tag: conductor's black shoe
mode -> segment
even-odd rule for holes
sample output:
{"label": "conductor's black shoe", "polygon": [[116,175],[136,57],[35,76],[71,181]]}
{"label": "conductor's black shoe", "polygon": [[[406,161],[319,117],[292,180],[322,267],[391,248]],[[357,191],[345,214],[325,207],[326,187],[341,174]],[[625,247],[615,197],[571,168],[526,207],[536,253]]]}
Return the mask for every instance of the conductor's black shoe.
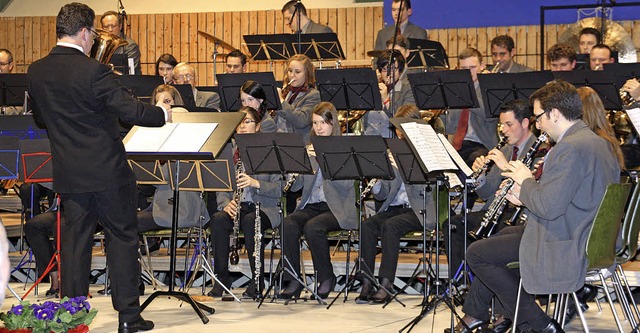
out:
{"label": "conductor's black shoe", "polygon": [[357,296],[355,300],[356,304],[368,304],[370,295],[371,295],[372,289],[372,283],[369,279],[365,277],[362,282],[362,288],[360,293],[359,296]]}
{"label": "conductor's black shoe", "polygon": [[389,291],[389,292],[393,292],[393,285],[390,280],[386,278],[382,278],[380,282],[381,286],[385,288],[379,288],[377,292],[372,296],[369,299],[369,303],[372,304],[382,304],[386,303],[391,299],[392,295],[388,293],[385,289]]}
{"label": "conductor's black shoe", "polygon": [[108,286],[102,289],[97,291],[98,294],[105,295],[111,295],[111,288],[112,287]]}
{"label": "conductor's black shoe", "polygon": [[45,296],[53,296],[58,297],[59,293],[59,288],[57,289],[50,289],[45,292]]}
{"label": "conductor's black shoe", "polygon": [[534,330],[534,332],[539,333],[563,333],[565,332],[562,328],[558,322],[553,319],[549,322],[549,324],[544,329],[540,330]]}
{"label": "conductor's black shoe", "polygon": [[581,303],[585,303],[589,302],[594,301],[598,293],[598,289],[593,285],[589,284],[585,284],[581,289],[576,292],[576,294]]}
{"label": "conductor's black shoe", "polygon": [[296,280],[290,280],[289,284],[285,290],[281,293],[280,292],[279,298],[288,300],[291,299],[296,299],[300,298],[301,293],[304,288],[305,287]]}
{"label": "conductor's black shoe", "polygon": [[264,285],[265,284],[261,283],[260,290],[257,289],[254,280],[252,280],[249,284],[246,289],[242,294],[243,298],[257,299],[257,298],[261,297],[260,292],[264,289]]}
{"label": "conductor's black shoe", "polygon": [[123,322],[119,323],[118,329],[118,333],[131,333],[141,331],[146,331],[154,329],[154,323],[149,320],[144,320],[141,316],[137,320],[130,322]]}
{"label": "conductor's black shoe", "polygon": [[221,283],[216,282],[213,288],[207,294],[207,296],[214,297],[222,297],[225,291]]}

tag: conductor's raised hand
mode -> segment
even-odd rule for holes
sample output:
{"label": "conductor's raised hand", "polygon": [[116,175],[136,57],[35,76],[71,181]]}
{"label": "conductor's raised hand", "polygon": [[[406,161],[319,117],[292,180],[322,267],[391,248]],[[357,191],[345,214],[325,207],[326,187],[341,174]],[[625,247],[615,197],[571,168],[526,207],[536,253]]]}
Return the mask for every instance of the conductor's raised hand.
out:
{"label": "conductor's raised hand", "polygon": [[172,110],[171,105],[170,105],[159,100],[156,104],[156,106],[163,108],[166,112],[166,122],[172,122]]}

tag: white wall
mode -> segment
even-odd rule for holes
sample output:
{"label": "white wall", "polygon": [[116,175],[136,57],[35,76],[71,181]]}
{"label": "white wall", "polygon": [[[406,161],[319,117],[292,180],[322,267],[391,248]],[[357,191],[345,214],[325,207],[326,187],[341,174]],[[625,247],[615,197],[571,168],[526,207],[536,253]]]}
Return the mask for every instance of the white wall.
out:
{"label": "white wall", "polygon": [[[214,0],[122,0],[125,10],[129,14],[177,13],[240,11],[259,10],[280,10],[287,0],[246,0],[242,1]],[[59,10],[63,5],[75,1],[73,0],[13,0],[0,17],[41,16],[56,16]],[[358,3],[353,0],[306,0],[302,3],[308,8],[337,8],[367,6],[382,6],[383,1]],[[99,15],[105,11],[118,9],[118,0],[75,0],[86,3]]]}

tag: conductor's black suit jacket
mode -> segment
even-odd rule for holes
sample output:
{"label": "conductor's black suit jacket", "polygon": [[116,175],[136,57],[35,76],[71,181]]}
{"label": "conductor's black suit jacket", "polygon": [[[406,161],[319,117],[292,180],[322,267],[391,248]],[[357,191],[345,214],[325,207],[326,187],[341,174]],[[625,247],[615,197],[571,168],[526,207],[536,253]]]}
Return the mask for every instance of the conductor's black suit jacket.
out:
{"label": "conductor's black suit jacket", "polygon": [[32,98],[34,115],[37,120],[45,123],[50,136],[53,159],[54,190],[59,193],[74,193],[97,192],[116,188],[135,181],[135,176],[126,162],[126,153],[119,133],[118,118],[126,123],[147,126],[162,126],[166,119],[161,108],[139,102],[131,97],[123,86],[118,83],[109,67],[73,48],[57,46],[52,49],[49,55],[33,63],[28,69],[28,89]]}

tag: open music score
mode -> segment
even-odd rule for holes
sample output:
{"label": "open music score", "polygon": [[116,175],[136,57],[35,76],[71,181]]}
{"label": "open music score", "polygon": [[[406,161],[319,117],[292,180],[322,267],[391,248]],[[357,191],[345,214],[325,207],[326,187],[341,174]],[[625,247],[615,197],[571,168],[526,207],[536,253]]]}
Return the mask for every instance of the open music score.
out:
{"label": "open music score", "polygon": [[166,123],[163,127],[147,127],[135,126],[132,130],[134,133],[125,144],[125,148],[127,152],[198,152],[219,124],[215,123]]}
{"label": "open music score", "polygon": [[443,134],[438,134],[438,137],[450,156],[460,169],[469,178],[473,173],[472,169],[469,167],[459,154],[448,140]]}
{"label": "open music score", "polygon": [[458,168],[441,142],[438,136],[431,126],[427,124],[421,124],[414,122],[404,123],[401,125],[403,130],[417,153],[419,158],[428,171],[429,172],[443,170],[457,170]]}
{"label": "open music score", "polygon": [[637,133],[640,133],[640,108],[636,107],[631,109],[626,110],[626,112]]}

